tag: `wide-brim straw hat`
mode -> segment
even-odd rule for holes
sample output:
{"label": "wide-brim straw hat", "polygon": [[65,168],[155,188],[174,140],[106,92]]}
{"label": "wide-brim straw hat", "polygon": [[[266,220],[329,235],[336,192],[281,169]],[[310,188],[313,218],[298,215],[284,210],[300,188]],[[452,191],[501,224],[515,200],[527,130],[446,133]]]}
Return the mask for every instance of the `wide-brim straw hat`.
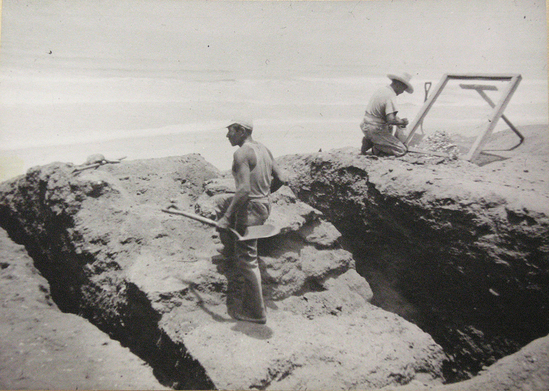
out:
{"label": "wide-brim straw hat", "polygon": [[410,74],[404,72],[400,75],[390,74],[387,75],[388,78],[392,80],[396,80],[401,82],[407,86],[406,92],[411,93],[409,94],[413,93],[414,89],[410,81],[412,77]]}

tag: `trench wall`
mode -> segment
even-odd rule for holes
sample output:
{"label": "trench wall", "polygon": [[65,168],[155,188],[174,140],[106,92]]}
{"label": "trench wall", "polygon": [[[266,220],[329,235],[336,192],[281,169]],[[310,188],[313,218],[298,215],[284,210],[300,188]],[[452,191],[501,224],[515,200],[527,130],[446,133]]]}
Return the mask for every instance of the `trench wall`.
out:
{"label": "trench wall", "polygon": [[[394,159],[379,160],[335,152],[305,156],[292,156],[281,159],[281,164],[291,175],[291,188],[301,200],[322,211],[344,236],[357,261],[357,269],[370,281],[381,274],[386,284],[415,309],[401,314],[432,335],[450,357],[444,377],[451,382],[466,379],[500,358],[516,351],[528,343],[549,333],[549,221],[544,203],[537,194],[509,192],[508,188],[492,184],[485,186],[465,176],[464,162],[440,171]],[[381,300],[378,304],[390,308],[392,304]],[[373,284],[375,302],[380,293]]]}
{"label": "trench wall", "polygon": [[[15,242],[25,245],[37,268],[50,284],[52,297],[62,311],[82,316],[150,364],[158,380],[166,386],[177,389],[213,389],[214,385],[199,362],[189,355],[184,345],[173,341],[159,325],[161,315],[152,307],[152,303],[140,289],[119,274],[122,267],[116,259],[116,254],[103,254],[101,250],[108,240],[108,231],[103,235],[97,235],[88,246],[83,246],[81,236],[87,229],[80,226],[77,215],[88,201],[96,202],[100,197],[125,200],[124,189],[112,187],[107,181],[81,181],[77,179],[67,182],[66,178],[71,176],[72,167],[64,164],[53,164],[43,169],[39,167],[29,171],[23,180],[4,182],[0,188],[0,224]],[[99,203],[96,208],[99,214],[125,214],[124,208],[102,211]]]}
{"label": "trench wall", "polygon": [[[273,222],[280,226],[283,234],[261,243],[261,265],[270,320],[265,327],[236,321],[230,315],[232,309],[238,308],[237,281],[230,259],[219,259],[213,230],[189,219],[178,219],[161,211],[174,198],[177,205],[209,215],[212,210],[211,201],[225,185],[217,170],[194,155],[105,166],[93,171],[75,172],[73,164],[55,163],[29,170],[25,176],[0,184],[0,222],[15,241],[25,245],[36,266],[49,281],[53,298],[63,311],[81,315],[149,363],[161,384],[178,389],[246,389],[250,388],[297,389],[305,384],[316,389],[348,388],[371,389],[407,384],[417,379],[432,384],[441,384],[444,353],[428,334],[402,318],[370,304],[372,293],[367,281],[356,272],[352,254],[339,246],[340,233],[322,218],[319,211],[299,201],[287,187],[273,195]],[[324,376],[317,376],[320,367]]]}

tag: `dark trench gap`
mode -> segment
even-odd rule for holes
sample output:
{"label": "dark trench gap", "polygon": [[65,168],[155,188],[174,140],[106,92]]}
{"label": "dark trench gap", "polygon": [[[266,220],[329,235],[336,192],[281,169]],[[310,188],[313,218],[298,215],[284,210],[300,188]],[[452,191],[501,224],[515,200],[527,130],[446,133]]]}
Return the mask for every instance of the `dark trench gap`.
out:
{"label": "dark trench gap", "polygon": [[[383,260],[387,257],[389,258],[396,253],[389,246],[385,246],[385,254],[380,255],[377,246],[367,246],[368,241],[357,240],[356,236],[344,235],[342,242],[344,247],[353,254],[356,264],[356,271],[368,281],[373,292],[373,297],[371,303],[385,310],[396,314],[413,323],[432,336],[435,341],[442,346],[444,351],[448,354],[452,347],[444,345],[444,340],[437,337],[437,327],[429,321],[430,315],[420,303],[415,302],[405,295],[399,288],[399,279],[387,269],[387,265]],[[470,373],[464,373],[462,367],[468,366],[450,357],[443,363],[443,373],[446,383],[454,383],[471,377]]]}
{"label": "dark trench gap", "polygon": [[418,249],[411,251],[392,238],[382,241],[358,237],[354,229],[344,234],[342,242],[346,249],[352,253],[356,263],[357,272],[368,281],[374,294],[372,304],[394,313],[415,324],[431,336],[447,353],[448,359],[444,364],[443,371],[446,384],[462,381],[477,375],[483,368],[508,355],[513,354],[532,341],[547,335],[549,326],[544,318],[534,315],[540,313],[539,298],[526,305],[525,297],[511,298],[502,305],[498,302],[499,297],[489,293],[489,284],[481,272],[467,279],[454,268],[441,266],[438,260],[452,258],[442,252],[417,254]]}
{"label": "dark trench gap", "polygon": [[[344,235],[340,243],[353,254],[358,272],[368,281],[374,294],[372,303],[415,324],[431,336],[444,350],[449,358],[444,367],[445,383],[453,383],[471,378],[485,367],[506,356],[516,352],[529,343],[549,333],[549,312],[546,304],[549,299],[544,287],[549,286],[549,272],[539,267],[548,263],[543,254],[536,255],[528,250],[536,247],[532,240],[541,241],[526,235],[508,237],[516,246],[508,245],[500,250],[519,249],[530,258],[519,260],[512,256],[508,262],[498,262],[487,250],[475,244],[479,237],[493,233],[493,227],[478,221],[475,214],[456,208],[436,208],[427,210],[382,194],[369,182],[366,174],[351,176],[327,168],[307,179],[305,183],[320,183],[327,187],[319,193],[295,184],[292,188],[300,200],[324,213],[324,217]],[[354,188],[362,190],[353,193]],[[512,270],[506,269],[511,264]]]}
{"label": "dark trench gap", "polygon": [[[102,292],[101,287],[95,285],[76,267],[69,271],[67,266],[83,260],[72,257],[64,258],[59,253],[61,261],[57,262],[55,257],[45,255],[40,246],[11,218],[1,218],[1,226],[13,242],[24,246],[35,267],[49,283],[51,297],[61,312],[74,314],[84,318],[149,364],[159,382],[165,386],[175,389],[213,390],[215,386],[200,363],[189,355],[183,345],[174,343],[159,327],[160,315],[153,310],[147,297],[134,284],[127,284],[124,290],[126,294],[121,298],[113,298]],[[113,302],[117,305],[114,313],[111,307]],[[49,252],[55,253],[50,247]]]}

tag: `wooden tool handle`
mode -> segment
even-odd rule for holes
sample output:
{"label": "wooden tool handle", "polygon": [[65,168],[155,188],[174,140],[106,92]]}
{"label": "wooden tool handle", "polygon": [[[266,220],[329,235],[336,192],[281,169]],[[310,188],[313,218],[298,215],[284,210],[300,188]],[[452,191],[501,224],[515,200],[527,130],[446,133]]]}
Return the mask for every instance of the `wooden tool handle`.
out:
{"label": "wooden tool handle", "polygon": [[204,223],[217,227],[217,222],[207,218],[188,212],[173,208],[166,208],[161,210],[164,211],[164,212],[174,214],[182,215],[198,221]]}
{"label": "wooden tool handle", "polygon": [[[175,208],[176,207],[170,207],[162,209],[163,212],[185,216],[200,222],[208,224],[215,227],[219,227],[218,226],[217,222],[207,218],[188,212],[183,211]],[[232,228],[228,228],[228,231],[232,233],[236,237],[238,241],[241,241],[245,238],[239,234],[236,230]]]}

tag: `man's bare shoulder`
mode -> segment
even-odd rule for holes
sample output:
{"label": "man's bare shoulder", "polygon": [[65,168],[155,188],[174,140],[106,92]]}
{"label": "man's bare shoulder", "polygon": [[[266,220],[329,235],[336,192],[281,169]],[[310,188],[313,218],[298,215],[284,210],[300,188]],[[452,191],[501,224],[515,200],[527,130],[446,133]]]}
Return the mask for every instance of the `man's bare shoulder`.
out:
{"label": "man's bare shoulder", "polygon": [[246,143],[240,147],[234,152],[233,157],[235,161],[244,162],[242,161],[247,161],[255,157],[255,154],[253,148]]}

